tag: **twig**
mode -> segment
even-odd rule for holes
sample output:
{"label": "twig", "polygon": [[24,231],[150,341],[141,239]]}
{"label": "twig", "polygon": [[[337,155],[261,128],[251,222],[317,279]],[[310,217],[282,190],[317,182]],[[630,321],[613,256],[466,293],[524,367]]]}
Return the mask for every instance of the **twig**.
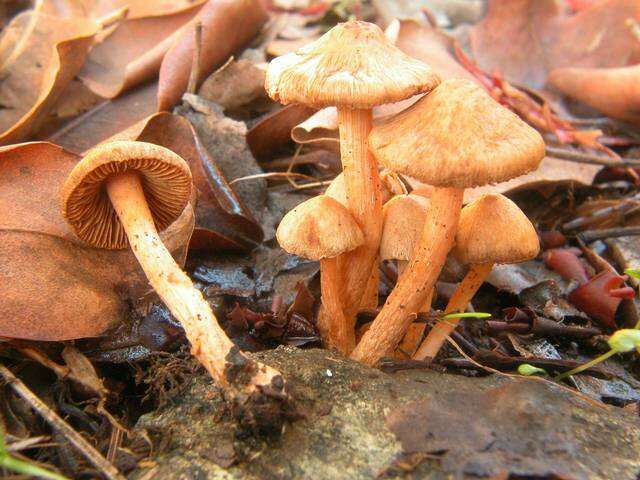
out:
{"label": "twig", "polygon": [[627,236],[636,236],[640,235],[640,226],[633,226],[631,227],[622,227],[605,229],[591,230],[587,230],[577,235],[586,243],[601,239],[622,237]]}
{"label": "twig", "polygon": [[579,151],[547,146],[546,151],[547,155],[555,158],[572,161],[579,163],[592,164],[613,167],[627,167],[631,166],[636,167],[640,167],[640,159],[632,158],[634,159],[622,158],[617,159],[609,156],[585,153]]}
{"label": "twig", "polygon": [[187,93],[196,94],[200,75],[201,65],[202,36],[203,27],[201,22],[197,22],[194,31],[194,51],[191,70],[187,89]]}
{"label": "twig", "polygon": [[265,173],[257,174],[237,178],[229,182],[229,185],[232,185],[238,182],[250,180],[260,179],[275,178],[284,178],[295,177],[307,179],[311,180],[315,180],[315,177],[303,174],[292,172],[269,172]]}
{"label": "twig", "polygon": [[613,214],[618,213],[622,213],[637,206],[640,201],[640,194],[637,194],[632,197],[622,200],[617,204],[613,206],[604,208],[593,212],[587,216],[577,218],[562,225],[562,230],[570,230],[585,226],[608,217]]}
{"label": "twig", "polygon": [[18,395],[26,402],[55,430],[64,436],[83,456],[109,480],[125,480],[125,477],[120,474],[116,467],[106,460],[99,451],[95,449],[92,445],[40,399],[19,379],[5,366],[0,363],[0,375],[11,388]]}

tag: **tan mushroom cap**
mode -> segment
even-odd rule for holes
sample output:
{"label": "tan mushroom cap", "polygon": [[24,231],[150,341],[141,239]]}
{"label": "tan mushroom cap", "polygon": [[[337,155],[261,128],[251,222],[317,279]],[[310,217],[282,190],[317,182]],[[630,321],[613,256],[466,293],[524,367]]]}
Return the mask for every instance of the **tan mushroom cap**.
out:
{"label": "tan mushroom cap", "polygon": [[283,104],[299,103],[319,108],[330,106],[342,106],[365,109],[382,104],[396,102],[433,89],[440,81],[438,75],[427,65],[406,55],[389,41],[377,25],[361,21],[351,21],[337,25],[317,40],[292,53],[274,59],[268,66],[265,87],[270,97]]}
{"label": "tan mushroom cap", "polygon": [[430,200],[422,196],[410,194],[396,196],[386,203],[383,208],[384,223],[380,246],[380,260],[400,260],[407,261],[412,258],[413,251],[421,236]]}
{"label": "tan mushroom cap", "polygon": [[[343,206],[347,207],[346,188],[344,174],[340,173],[330,182],[324,194],[340,202]],[[396,176],[382,171],[380,175],[381,185],[381,201],[383,204],[392,198],[394,191],[398,191],[403,188]]]}
{"label": "tan mushroom cap", "polygon": [[276,234],[277,239],[281,247],[289,253],[313,260],[319,260],[325,258],[332,258],[356,248],[364,243],[364,236],[359,226],[348,210],[339,202],[325,195],[320,195],[302,203],[286,214],[279,225]]}
{"label": "tan mushroom cap", "polygon": [[468,264],[497,263],[516,263],[525,261],[535,258],[539,251],[539,240],[535,229],[529,220],[516,204],[501,194],[486,194],[479,198],[462,209],[459,224],[454,251],[454,255],[462,262]]}
{"label": "tan mushroom cap", "polygon": [[495,101],[480,87],[466,79],[452,79],[444,82],[409,108],[374,127],[369,137],[371,151],[385,167],[435,186],[465,188],[500,182],[519,176],[536,169],[545,155],[545,144],[540,134],[512,112]]}
{"label": "tan mushroom cap", "polygon": [[139,174],[149,208],[153,216],[158,231],[164,230],[180,216],[189,200],[192,188],[191,172],[185,161],[179,156],[166,148],[149,143],[128,141],[116,141],[100,145],[89,151],[70,173],[61,190],[62,214],[78,237],[85,242],[98,248],[117,249],[128,247],[128,240],[123,227],[111,203],[104,184],[109,176],[133,170]]}

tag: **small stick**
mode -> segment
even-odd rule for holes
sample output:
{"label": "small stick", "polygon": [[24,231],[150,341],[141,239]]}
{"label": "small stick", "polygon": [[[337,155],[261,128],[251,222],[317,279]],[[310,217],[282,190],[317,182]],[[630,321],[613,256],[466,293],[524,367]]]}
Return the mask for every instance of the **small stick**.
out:
{"label": "small stick", "polygon": [[40,415],[41,415],[50,426],[65,437],[83,456],[109,480],[125,480],[125,477],[108,461],[82,436],[41,400],[18,378],[5,366],[0,363],[0,375],[11,388]]}
{"label": "small stick", "polygon": [[293,172],[268,172],[266,173],[256,174],[237,178],[229,182],[229,185],[232,185],[238,182],[243,181],[259,179],[277,178],[281,178],[288,179],[291,177],[296,177],[311,180],[315,180],[315,177],[299,173]]}
{"label": "small stick", "polygon": [[640,159],[634,158],[633,159],[623,158],[616,159],[611,157],[596,154],[592,154],[560,148],[547,146],[546,151],[547,155],[556,158],[582,163],[600,165],[612,167],[622,167],[627,166],[640,167]]}
{"label": "small stick", "polygon": [[201,22],[197,22],[194,31],[194,52],[191,70],[186,93],[196,94],[200,75],[201,65],[202,33],[203,28]]}
{"label": "small stick", "polygon": [[640,226],[633,226],[631,227],[623,227],[604,229],[592,230],[588,230],[578,234],[578,237],[582,239],[586,243],[601,239],[622,237],[627,236],[635,236],[640,235]]}
{"label": "small stick", "polygon": [[590,224],[608,217],[609,216],[616,213],[622,213],[637,206],[640,201],[640,193],[634,196],[623,200],[616,205],[598,210],[587,216],[577,218],[562,225],[563,230],[568,230],[575,229]]}

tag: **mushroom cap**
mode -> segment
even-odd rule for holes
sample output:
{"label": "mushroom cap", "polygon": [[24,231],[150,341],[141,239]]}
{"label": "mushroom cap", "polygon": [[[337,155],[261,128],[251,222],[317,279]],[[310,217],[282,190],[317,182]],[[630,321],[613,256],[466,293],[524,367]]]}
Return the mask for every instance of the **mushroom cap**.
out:
{"label": "mushroom cap", "polygon": [[384,222],[380,245],[380,260],[390,260],[394,259],[407,261],[412,258],[413,251],[421,236],[430,200],[420,195],[408,194],[410,195],[398,195],[394,197],[384,205],[383,210]]}
{"label": "mushroom cap", "polygon": [[438,75],[427,65],[405,54],[388,40],[377,25],[361,21],[351,21],[337,25],[313,43],[307,45],[294,52],[279,57],[270,62],[267,72],[265,87],[270,97],[283,104],[299,103],[319,108],[337,106],[366,109],[382,104],[396,102],[433,89],[440,81]]}
{"label": "mushroom cap", "polygon": [[536,257],[539,251],[539,240],[535,229],[529,220],[516,204],[506,197],[499,194],[486,194],[464,207],[461,212],[454,251],[454,255],[465,264],[498,263],[516,263],[526,261]]}
{"label": "mushroom cap", "polygon": [[540,134],[512,112],[495,101],[480,87],[471,81],[463,79],[451,79],[444,82],[410,107],[374,127],[369,137],[371,151],[385,167],[438,187],[466,188],[505,181],[536,169],[545,155],[545,144]]}
{"label": "mushroom cap", "polygon": [[185,161],[172,151],[157,145],[143,142],[125,141],[117,141],[103,144],[91,149],[73,169],[67,178],[61,190],[62,214],[78,237],[85,242],[98,248],[119,249],[128,247],[128,240],[125,231],[111,202],[105,187],[105,180],[111,176],[133,170],[139,174],[147,202],[159,232],[164,230],[180,216],[190,198],[192,186],[191,172]]}
{"label": "mushroom cap", "polygon": [[313,260],[319,260],[325,258],[332,258],[356,248],[364,243],[364,236],[359,226],[348,210],[340,203],[332,198],[325,195],[319,195],[300,204],[284,216],[277,229],[276,236],[281,247],[289,253]]}

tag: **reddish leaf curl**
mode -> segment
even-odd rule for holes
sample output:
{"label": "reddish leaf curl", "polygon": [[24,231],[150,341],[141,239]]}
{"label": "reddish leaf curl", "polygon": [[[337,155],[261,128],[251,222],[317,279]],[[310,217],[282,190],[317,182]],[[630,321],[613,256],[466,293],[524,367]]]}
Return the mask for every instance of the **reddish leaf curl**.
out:
{"label": "reddish leaf curl", "polygon": [[[202,48],[198,84],[236,52],[247,44],[259,31],[269,17],[258,0],[210,0],[201,10],[194,20],[202,24]],[[194,56],[195,42],[193,29],[187,28],[164,57],[160,68],[158,98],[158,111],[169,110],[179,102],[187,87]]]}
{"label": "reddish leaf curl", "polygon": [[560,232],[556,230],[552,231],[545,231],[540,233],[540,238],[543,249],[545,250],[562,247],[566,244],[566,237]]}
{"label": "reddish leaf curl", "polygon": [[548,249],[544,254],[543,259],[546,265],[568,281],[574,280],[582,284],[588,283],[588,275],[582,262],[576,253],[575,249],[563,248]]}
{"label": "reddish leaf curl", "polygon": [[577,308],[605,327],[612,329],[616,329],[615,314],[617,309],[623,298],[629,298],[629,294],[633,295],[633,289],[623,286],[624,282],[628,277],[618,275],[610,271],[604,271],[592,277],[587,283],[580,286],[569,295],[569,301]]}

